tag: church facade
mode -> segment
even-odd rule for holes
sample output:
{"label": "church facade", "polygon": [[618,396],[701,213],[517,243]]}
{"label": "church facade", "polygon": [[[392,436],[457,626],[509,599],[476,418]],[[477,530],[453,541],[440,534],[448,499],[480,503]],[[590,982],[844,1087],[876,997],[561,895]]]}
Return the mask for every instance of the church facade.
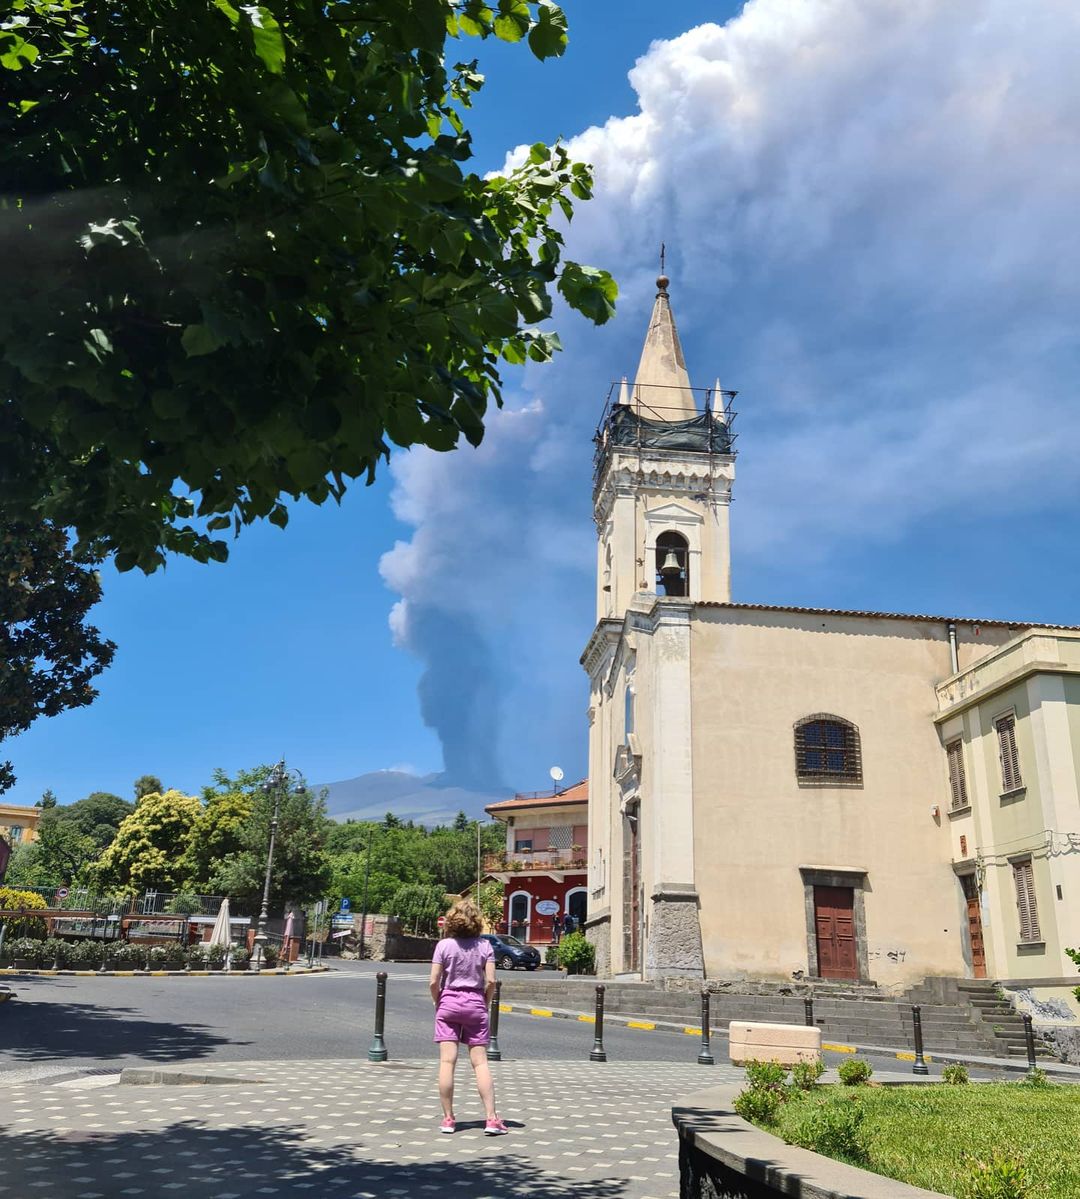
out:
{"label": "church facade", "polygon": [[1069,1003],[1077,972],[1064,950],[1080,943],[1080,630],[1017,623],[733,603],[728,524],[736,460],[726,392],[692,389],[662,276],[636,377],[616,388],[597,434],[594,511],[598,534],[597,623],[581,659],[590,681],[588,935],[596,947],[599,973],[623,977],[752,979],[833,978],[901,988],[933,975],[1027,980],[1036,991]]}

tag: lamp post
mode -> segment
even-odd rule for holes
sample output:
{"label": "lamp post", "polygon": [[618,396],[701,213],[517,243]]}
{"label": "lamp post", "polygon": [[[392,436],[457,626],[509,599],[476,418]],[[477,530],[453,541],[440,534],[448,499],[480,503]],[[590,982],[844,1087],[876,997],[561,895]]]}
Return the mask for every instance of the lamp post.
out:
{"label": "lamp post", "polygon": [[261,970],[265,946],[268,939],[266,932],[275,841],[280,815],[280,805],[283,792],[288,779],[288,773],[283,759],[273,767],[270,775],[262,785],[263,792],[274,797],[274,804],[270,827],[270,832],[261,908],[258,920],[256,934],[253,941],[254,954],[253,963],[255,971]]}

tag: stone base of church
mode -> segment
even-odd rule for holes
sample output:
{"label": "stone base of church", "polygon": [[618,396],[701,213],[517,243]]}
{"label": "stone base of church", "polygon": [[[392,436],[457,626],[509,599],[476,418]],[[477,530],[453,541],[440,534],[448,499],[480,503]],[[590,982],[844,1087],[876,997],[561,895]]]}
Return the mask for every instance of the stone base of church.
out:
{"label": "stone base of church", "polygon": [[700,905],[698,894],[693,886],[666,884],[657,887],[651,896],[652,906],[646,942],[645,965],[645,977],[650,978],[704,977],[704,963],[699,913]]}
{"label": "stone base of church", "polygon": [[593,945],[595,954],[595,972],[598,977],[609,977],[611,972],[611,918],[609,909],[601,909],[587,918],[584,927],[585,938]]}

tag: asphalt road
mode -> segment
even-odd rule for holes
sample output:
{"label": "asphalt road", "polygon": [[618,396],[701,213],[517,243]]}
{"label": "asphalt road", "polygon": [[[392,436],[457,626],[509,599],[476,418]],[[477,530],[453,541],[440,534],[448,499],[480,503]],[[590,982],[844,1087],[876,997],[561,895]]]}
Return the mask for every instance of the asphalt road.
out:
{"label": "asphalt road", "polygon": [[[116,1070],[132,1064],[230,1061],[365,1059],[372,1037],[376,970],[389,971],[386,1043],[392,1059],[433,1057],[431,1008],[425,965],[341,962],[322,975],[233,979],[219,977],[157,978],[52,978],[14,977],[6,980],[16,997],[0,1006],[0,1079],[11,1082],[87,1070]],[[499,1041],[505,1060],[586,1060],[593,1041],[593,1025],[570,1020],[503,1013]],[[679,1032],[634,1030],[608,1025],[604,1042],[610,1061],[695,1061],[698,1039]],[[717,1039],[713,1048],[718,1060],[726,1060],[726,1040]],[[879,1069],[897,1069],[896,1059],[881,1058]],[[830,1065],[842,1059],[826,1055]]]}

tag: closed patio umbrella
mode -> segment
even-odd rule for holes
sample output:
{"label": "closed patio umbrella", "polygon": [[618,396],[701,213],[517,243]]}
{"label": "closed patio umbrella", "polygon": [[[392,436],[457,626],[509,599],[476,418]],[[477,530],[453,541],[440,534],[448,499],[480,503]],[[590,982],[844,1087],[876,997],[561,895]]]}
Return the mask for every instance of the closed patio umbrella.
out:
{"label": "closed patio umbrella", "polygon": [[228,898],[224,898],[221,903],[209,941],[210,945],[220,945],[227,948],[231,945],[231,931],[229,905]]}

